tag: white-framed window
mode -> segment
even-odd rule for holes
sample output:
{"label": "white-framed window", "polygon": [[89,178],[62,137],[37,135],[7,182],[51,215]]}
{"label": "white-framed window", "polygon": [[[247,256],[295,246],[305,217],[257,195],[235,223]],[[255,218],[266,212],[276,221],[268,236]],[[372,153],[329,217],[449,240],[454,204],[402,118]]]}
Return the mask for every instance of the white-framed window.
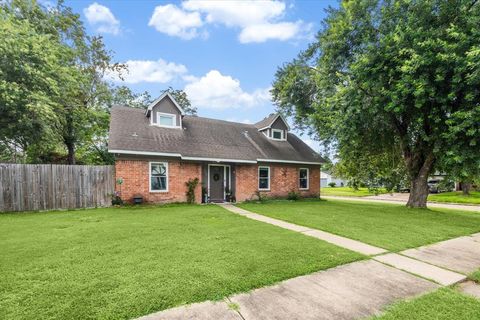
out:
{"label": "white-framed window", "polygon": [[270,167],[266,166],[259,166],[258,171],[258,189],[261,190],[270,190]]}
{"label": "white-framed window", "polygon": [[284,140],[284,130],[276,129],[272,129],[272,139],[277,140]]}
{"label": "white-framed window", "polygon": [[150,192],[168,192],[168,162],[150,162],[149,175],[150,179]]}
{"label": "white-framed window", "polygon": [[300,168],[299,171],[299,189],[301,190],[305,190],[309,189],[309,169],[307,168]]}
{"label": "white-framed window", "polygon": [[176,127],[176,115],[172,114],[157,112],[157,125],[165,127]]}

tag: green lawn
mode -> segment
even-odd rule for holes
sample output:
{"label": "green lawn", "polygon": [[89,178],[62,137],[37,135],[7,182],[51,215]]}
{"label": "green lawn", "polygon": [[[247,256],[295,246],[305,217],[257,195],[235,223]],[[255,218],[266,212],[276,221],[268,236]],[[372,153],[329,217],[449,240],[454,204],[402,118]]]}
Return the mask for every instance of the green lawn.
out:
{"label": "green lawn", "polygon": [[271,284],[279,281],[363,258],[363,256],[306,236],[245,218],[228,212],[217,206],[172,205],[163,207],[113,208],[63,212],[0,214],[0,319],[129,319],[182,304],[221,298],[231,294]]}
{"label": "green lawn", "polygon": [[480,192],[478,191],[472,191],[469,196],[464,196],[461,191],[457,192],[450,192],[435,194],[431,194],[428,196],[428,200],[430,201],[450,203],[459,203],[476,204],[480,204]]}
{"label": "green lawn", "polygon": [[324,200],[306,201],[295,202],[287,201],[271,201],[264,203],[246,203],[238,205],[244,209],[298,224],[334,233],[394,251],[415,247],[447,239],[480,231],[480,213],[464,212],[445,209],[410,209],[400,205],[373,203],[361,203],[357,202]]}
{"label": "green lawn", "polygon": [[451,288],[444,288],[409,301],[405,301],[398,303],[387,309],[385,313],[381,316],[372,318],[372,319],[383,320],[464,320],[480,319],[480,300],[474,298],[460,293]]}
{"label": "green lawn", "polygon": [[480,283],[480,269],[476,271],[469,275],[469,278],[478,283]]}
{"label": "green lawn", "polygon": [[[346,187],[325,187],[320,190],[321,195],[330,196],[344,196],[359,197],[372,196],[376,195],[372,192],[369,192],[368,188],[360,188],[357,190],[352,189],[354,188]],[[388,192],[384,189],[380,189],[379,192],[381,194],[386,193]]]}

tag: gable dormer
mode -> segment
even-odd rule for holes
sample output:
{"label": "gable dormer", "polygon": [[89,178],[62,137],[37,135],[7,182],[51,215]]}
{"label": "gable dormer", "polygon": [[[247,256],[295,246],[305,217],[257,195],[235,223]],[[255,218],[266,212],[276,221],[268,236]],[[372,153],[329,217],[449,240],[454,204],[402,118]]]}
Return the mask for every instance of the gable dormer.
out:
{"label": "gable dormer", "polygon": [[274,113],[265,118],[259,122],[255,124],[259,131],[263,133],[266,137],[272,140],[282,141],[286,141],[287,139],[288,132],[290,128],[287,122],[283,116],[279,113]]}
{"label": "gable dormer", "polygon": [[150,120],[150,124],[161,127],[174,128],[182,128],[182,119],[184,115],[184,111],[178,104],[170,93],[167,91],[162,94],[162,95],[149,105],[146,111],[146,115]]}

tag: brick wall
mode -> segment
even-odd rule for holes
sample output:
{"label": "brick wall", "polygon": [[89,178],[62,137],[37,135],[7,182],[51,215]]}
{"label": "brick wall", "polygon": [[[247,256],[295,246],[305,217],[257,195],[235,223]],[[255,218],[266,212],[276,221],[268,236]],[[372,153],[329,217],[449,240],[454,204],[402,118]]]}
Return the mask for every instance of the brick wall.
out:
{"label": "brick wall", "polygon": [[[270,191],[260,191],[264,194],[270,197],[286,197],[289,192],[293,190],[301,194],[302,197],[318,197],[320,192],[320,166],[299,166],[279,164],[269,164],[270,170]],[[258,165],[236,165],[236,197],[237,201],[243,201],[256,198],[256,192],[258,189]],[[309,168],[309,190],[299,190],[299,168]]]}
{"label": "brick wall", "polygon": [[199,177],[200,182],[195,191],[196,199],[197,204],[201,202],[201,182],[202,177],[200,164],[177,161],[168,161],[168,192],[149,192],[149,161],[143,160],[116,160],[115,165],[116,179],[121,178],[124,180],[122,186],[116,185],[116,190],[121,192],[121,196],[124,201],[131,201],[134,195],[139,194],[143,196],[144,201],[157,203],[166,202],[186,202],[186,194],[187,188],[184,183],[191,178]]}

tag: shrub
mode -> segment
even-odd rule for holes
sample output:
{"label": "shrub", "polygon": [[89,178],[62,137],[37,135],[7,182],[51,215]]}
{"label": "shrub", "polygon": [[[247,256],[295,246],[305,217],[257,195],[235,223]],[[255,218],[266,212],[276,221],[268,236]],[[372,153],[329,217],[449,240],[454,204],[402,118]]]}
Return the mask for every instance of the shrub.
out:
{"label": "shrub", "polygon": [[191,204],[195,203],[195,190],[199,182],[199,179],[197,178],[193,178],[195,179],[190,179],[184,184],[187,186],[187,190],[186,194],[187,198],[187,203]]}
{"label": "shrub", "polygon": [[112,194],[111,195],[111,201],[112,205],[123,205],[123,201],[120,196],[120,194],[118,191]]}
{"label": "shrub", "polygon": [[259,202],[264,202],[268,200],[268,197],[264,194],[259,191],[256,191],[255,193],[257,197]]}
{"label": "shrub", "polygon": [[289,200],[297,201],[298,200],[301,198],[299,193],[298,193],[294,190],[293,190],[289,192],[287,198]]}
{"label": "shrub", "polygon": [[328,183],[329,186],[333,188],[334,187],[336,187],[336,183],[335,182],[332,182]]}

